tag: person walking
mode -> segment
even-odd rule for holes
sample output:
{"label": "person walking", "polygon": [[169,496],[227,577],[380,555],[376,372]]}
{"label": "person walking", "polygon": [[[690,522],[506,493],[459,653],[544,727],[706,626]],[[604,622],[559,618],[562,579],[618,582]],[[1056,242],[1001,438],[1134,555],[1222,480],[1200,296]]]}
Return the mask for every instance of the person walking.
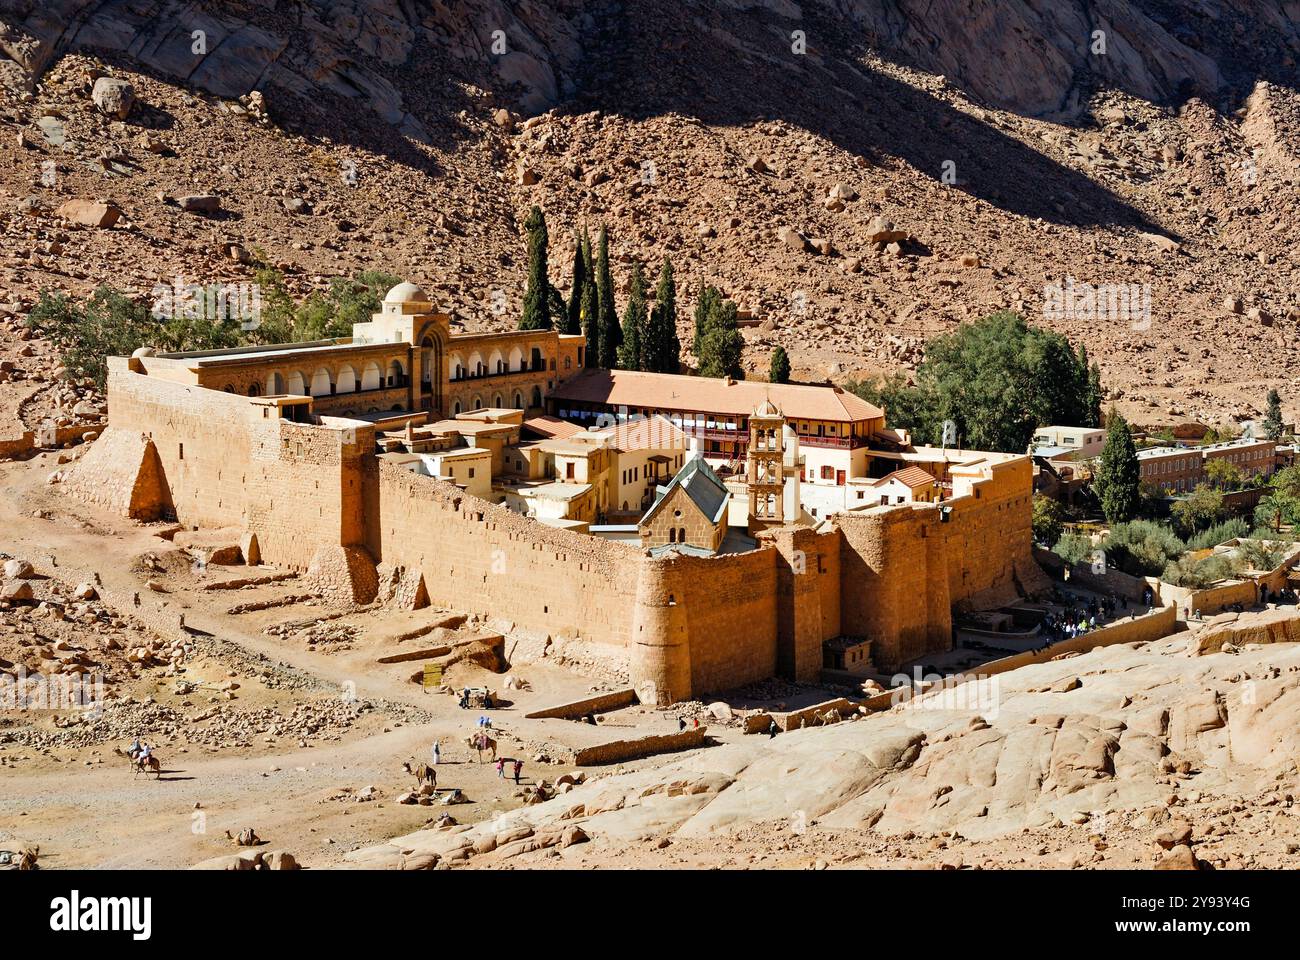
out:
{"label": "person walking", "polygon": [[496,763],[496,768],[499,778],[505,778],[504,770],[505,762],[504,758],[499,758]]}
{"label": "person walking", "polygon": [[774,718],[770,718],[767,733],[768,731],[769,739],[774,738],[777,734],[779,729]]}
{"label": "person walking", "polygon": [[523,764],[522,760],[516,759],[513,764],[513,769],[514,781],[517,786],[520,782],[521,773]]}
{"label": "person walking", "polygon": [[436,739],[433,743],[431,752],[432,754],[432,762],[435,767],[440,763],[440,742]]}

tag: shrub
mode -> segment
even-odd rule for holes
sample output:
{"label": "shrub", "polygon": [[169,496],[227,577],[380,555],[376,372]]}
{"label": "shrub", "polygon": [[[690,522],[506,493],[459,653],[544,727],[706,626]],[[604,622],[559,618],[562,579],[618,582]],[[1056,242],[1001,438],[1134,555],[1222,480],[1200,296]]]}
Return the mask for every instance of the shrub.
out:
{"label": "shrub", "polygon": [[1226,556],[1216,555],[1197,560],[1188,555],[1166,565],[1161,575],[1161,579],[1177,586],[1194,589],[1201,589],[1218,581],[1231,578],[1234,574],[1233,564]]}
{"label": "shrub", "polygon": [[1084,562],[1090,559],[1096,551],[1092,539],[1082,534],[1067,533],[1060,537],[1053,548],[1053,552],[1058,556],[1068,565]]}
{"label": "shrub", "polygon": [[1169,563],[1182,555],[1185,550],[1184,544],[1167,525],[1145,520],[1135,520],[1113,526],[1104,544],[1108,563],[1127,573],[1137,576],[1159,576]]}

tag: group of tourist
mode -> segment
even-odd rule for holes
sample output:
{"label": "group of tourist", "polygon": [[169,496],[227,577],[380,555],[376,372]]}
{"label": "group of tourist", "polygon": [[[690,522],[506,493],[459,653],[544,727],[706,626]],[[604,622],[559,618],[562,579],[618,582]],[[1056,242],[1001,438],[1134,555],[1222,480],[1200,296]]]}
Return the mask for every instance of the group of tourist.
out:
{"label": "group of tourist", "polygon": [[1039,649],[1045,649],[1053,644],[1089,633],[1113,619],[1119,611],[1128,609],[1129,601],[1127,597],[1114,595],[1082,597],[1062,592],[1058,588],[1053,599],[1064,608],[1060,612],[1050,610],[1041,622],[1044,640]]}

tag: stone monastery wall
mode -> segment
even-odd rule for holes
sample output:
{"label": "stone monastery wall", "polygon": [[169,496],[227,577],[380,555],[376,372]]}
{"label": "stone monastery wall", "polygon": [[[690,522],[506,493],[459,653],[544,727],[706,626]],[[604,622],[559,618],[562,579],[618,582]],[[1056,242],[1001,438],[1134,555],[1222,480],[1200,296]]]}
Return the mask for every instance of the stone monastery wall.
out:
{"label": "stone monastery wall", "polygon": [[367,545],[378,561],[422,571],[431,603],[502,617],[556,635],[579,635],[597,642],[626,645],[630,634],[640,553],[633,547],[543,525],[510,510],[465,493],[456,486],[382,461],[378,462],[378,508]]}
{"label": "stone monastery wall", "polygon": [[137,489],[140,476],[156,469],[161,490],[132,496],[124,512],[143,520],[171,517],[184,524],[202,527],[236,527],[256,533],[264,560],[295,569],[306,569],[317,549],[325,545],[349,545],[363,538],[362,512],[356,506],[361,493],[363,453],[373,447],[373,427],[348,430],[271,419],[276,411],[253,404],[245,397],[134,373],[116,358],[110,363],[110,413],[103,444],[93,444],[68,482],[74,494],[120,508],[123,490]]}
{"label": "stone monastery wall", "polygon": [[[433,604],[497,616],[554,636],[569,635],[626,648],[633,685],[644,701],[671,702],[772,677],[816,680],[822,667],[822,641],[844,633],[871,638],[877,667],[885,670],[950,648],[952,608],[1012,591],[1017,580],[1032,576],[1028,460],[1002,463],[967,496],[948,501],[949,518],[940,523],[940,505],[908,506],[838,514],[822,531],[782,528],[763,535],[757,551],[711,557],[649,557],[635,547],[545,525],[374,456],[374,427],[345,419],[316,426],[279,420],[275,408],[233,394],[132,372],[124,359],[111,360],[109,426],[64,480],[68,492],[144,520],[173,516],[187,526],[236,528],[256,534],[265,561],[300,570],[333,556],[333,572],[354,580],[377,562],[418,571]],[[364,602],[373,596],[374,586],[354,589],[352,599]]]}

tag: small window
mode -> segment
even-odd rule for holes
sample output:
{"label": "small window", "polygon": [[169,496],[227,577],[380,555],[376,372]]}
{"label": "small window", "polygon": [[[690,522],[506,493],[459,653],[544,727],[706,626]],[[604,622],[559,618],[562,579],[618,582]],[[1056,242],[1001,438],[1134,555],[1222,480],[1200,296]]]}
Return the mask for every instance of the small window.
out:
{"label": "small window", "polygon": [[178,459],[183,460],[184,458],[184,450],[183,443],[178,443]]}

